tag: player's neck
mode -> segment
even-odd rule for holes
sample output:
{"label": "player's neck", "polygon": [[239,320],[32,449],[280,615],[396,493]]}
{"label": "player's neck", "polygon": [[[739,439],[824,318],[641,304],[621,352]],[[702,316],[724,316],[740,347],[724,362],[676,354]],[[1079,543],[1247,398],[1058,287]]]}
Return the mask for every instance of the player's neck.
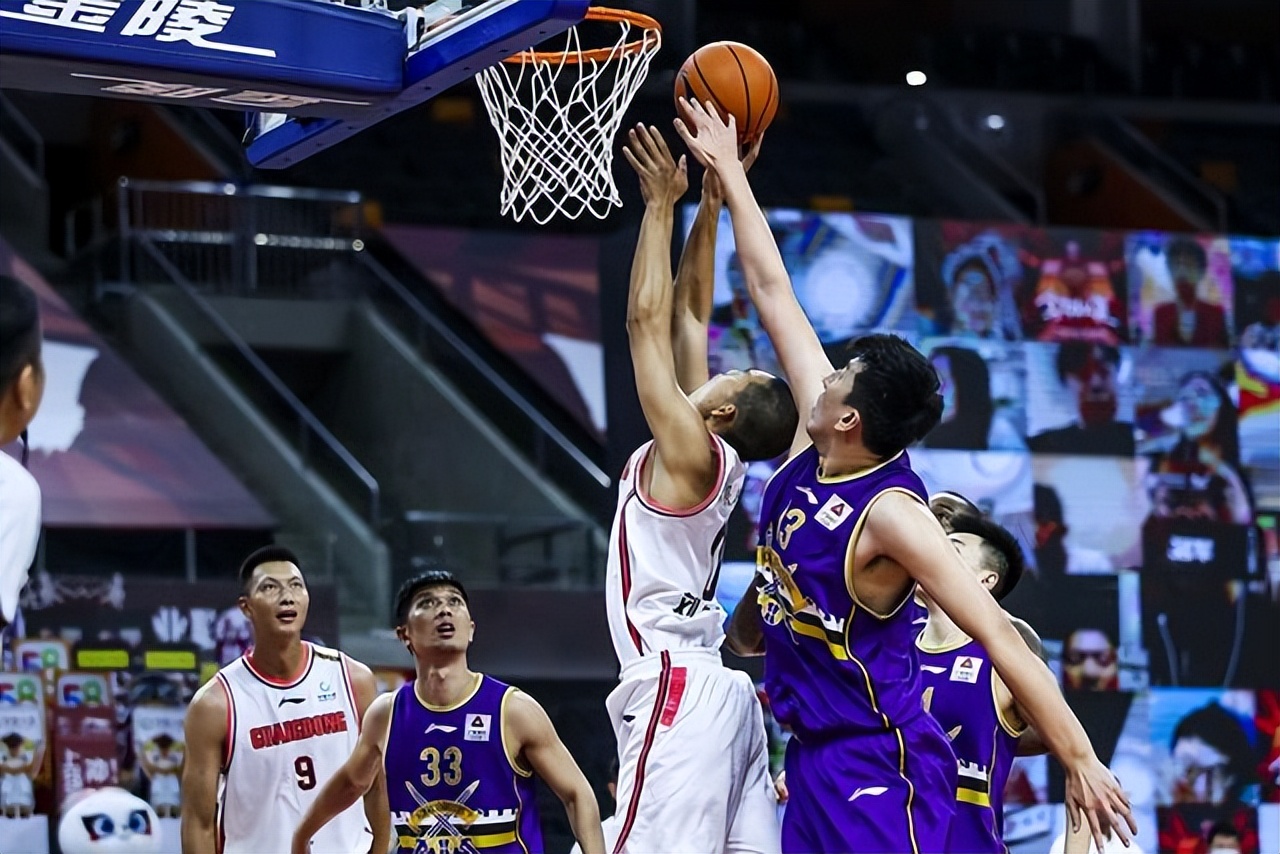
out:
{"label": "player's neck", "polygon": [[830,443],[825,453],[820,453],[819,474],[824,478],[841,477],[859,473],[879,465],[885,461],[858,443],[842,443],[837,440]]}
{"label": "player's neck", "polygon": [[921,645],[931,649],[937,649],[951,647],[963,642],[967,642],[969,638],[937,604],[931,600],[926,600],[926,606],[928,610],[928,621],[921,637]]}
{"label": "player's neck", "polygon": [[266,676],[280,680],[294,679],[302,665],[305,650],[300,637],[295,634],[264,645],[255,645],[249,655],[254,669]]}
{"label": "player's neck", "polygon": [[464,700],[467,694],[474,689],[479,675],[468,668],[465,656],[445,661],[429,662],[418,661],[415,690],[421,700],[431,706],[444,707],[451,707]]}

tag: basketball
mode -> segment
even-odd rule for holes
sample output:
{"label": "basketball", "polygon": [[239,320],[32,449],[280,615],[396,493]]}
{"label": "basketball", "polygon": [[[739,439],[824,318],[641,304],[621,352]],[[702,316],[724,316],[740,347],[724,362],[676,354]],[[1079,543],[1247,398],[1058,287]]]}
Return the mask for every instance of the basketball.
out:
{"label": "basketball", "polygon": [[745,144],[752,142],[764,132],[773,120],[779,103],[779,89],[776,76],[768,61],[756,50],[739,42],[721,41],[705,45],[689,56],[676,75],[675,99],[692,98],[703,104],[711,100],[725,121],[731,113],[735,117],[740,141]]}

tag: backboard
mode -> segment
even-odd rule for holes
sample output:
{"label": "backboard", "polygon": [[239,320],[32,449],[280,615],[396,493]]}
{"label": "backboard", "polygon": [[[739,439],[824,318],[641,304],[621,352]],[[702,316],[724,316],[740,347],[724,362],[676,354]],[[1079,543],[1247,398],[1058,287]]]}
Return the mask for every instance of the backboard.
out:
{"label": "backboard", "polygon": [[322,0],[0,0],[0,82],[4,87],[172,103],[251,112],[245,155],[256,167],[288,167],[392,115],[422,103],[482,69],[561,32],[583,19],[591,0],[445,0],[401,13]]}

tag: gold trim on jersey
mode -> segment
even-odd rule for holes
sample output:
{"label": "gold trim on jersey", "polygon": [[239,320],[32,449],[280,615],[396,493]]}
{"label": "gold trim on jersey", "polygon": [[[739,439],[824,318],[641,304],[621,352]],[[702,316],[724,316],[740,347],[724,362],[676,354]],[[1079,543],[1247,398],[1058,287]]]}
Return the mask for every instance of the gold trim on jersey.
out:
{"label": "gold trim on jersey", "polygon": [[907,495],[919,503],[924,504],[920,497],[904,488],[894,486],[880,491],[869,500],[856,522],[847,544],[844,566],[844,577],[846,589],[855,605],[881,621],[892,618],[914,597],[916,585],[909,573],[910,585],[898,604],[886,613],[881,614],[862,603],[855,590],[853,577],[856,546],[869,514],[875,503],[887,494],[897,492]]}
{"label": "gold trim on jersey", "polygon": [[818,470],[815,475],[819,483],[832,484],[848,482],[862,478],[875,472],[902,456],[904,452],[900,450],[897,454],[871,467],[853,473],[828,477],[822,474],[822,462],[820,457]]}
{"label": "gold trim on jersey", "polygon": [[955,651],[970,643],[973,639],[967,636],[955,641],[937,646],[929,646],[923,642],[924,632],[922,632],[916,639],[916,646],[921,651],[932,654],[942,654]]}
{"label": "gold trim on jersey", "polygon": [[[1004,711],[1000,704],[997,688],[999,677],[995,670],[994,663],[990,668],[990,680],[993,706],[999,726],[1010,736],[1014,738],[1019,738],[1026,732],[1029,727],[1024,721],[1020,727],[1006,718]],[[1012,696],[1010,691],[1011,703]]]}
{"label": "gold trim on jersey", "polygon": [[524,810],[524,804],[520,792],[519,779],[513,776],[512,781],[513,791],[516,797],[517,805],[515,816],[515,825],[512,835],[516,841],[520,844],[523,854],[529,854],[529,849],[524,839],[521,837],[520,832]]}
{"label": "gold trim on jersey", "polygon": [[483,683],[483,673],[473,673],[474,684],[462,699],[452,705],[440,706],[429,704],[418,692],[418,685],[416,677],[413,684],[414,696],[418,703],[428,711],[437,713],[454,711],[460,708],[473,699]]}
{"label": "gold trim on jersey", "polygon": [[501,701],[500,708],[499,732],[503,747],[504,753],[513,771],[517,774],[526,778],[532,776],[532,770],[523,768],[518,760],[518,756],[512,753],[511,747],[507,740],[507,704],[510,697],[520,689],[508,685]]}
{"label": "gold trim on jersey", "polygon": [[900,729],[894,727],[899,749],[899,774],[902,780],[907,784],[908,792],[906,807],[909,837],[911,841],[912,854],[919,854],[919,847],[915,835],[912,808],[914,797],[914,786],[905,773],[906,750],[904,740]]}
{"label": "gold trim on jersey", "polygon": [[[481,849],[496,847],[509,844],[519,839],[515,830],[496,834],[472,835],[465,835],[461,837],[471,842],[474,847]],[[419,837],[400,835],[397,839],[400,849],[414,850],[419,841]]]}
{"label": "gold trim on jersey", "polygon": [[[757,548],[757,567],[777,582],[778,596],[772,596],[762,590],[756,599],[762,607],[763,618],[772,626],[786,618],[788,628],[795,633],[818,640],[825,644],[832,656],[841,661],[847,661],[849,657],[845,641],[845,628],[839,618],[821,611],[813,600],[803,593],[795,582],[791,567],[784,566],[779,555],[771,547],[763,546]],[[771,604],[777,608],[770,609]]]}

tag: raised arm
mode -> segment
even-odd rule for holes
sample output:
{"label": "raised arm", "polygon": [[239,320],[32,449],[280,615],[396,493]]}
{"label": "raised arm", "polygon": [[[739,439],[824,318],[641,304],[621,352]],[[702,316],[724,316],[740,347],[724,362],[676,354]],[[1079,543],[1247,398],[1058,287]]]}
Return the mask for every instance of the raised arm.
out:
{"label": "raised arm", "polygon": [[[715,276],[714,264],[719,218],[725,201],[720,181],[713,170],[705,170],[703,178],[701,199],[695,219],[683,248],[675,279],[672,322],[672,339],[677,379],[686,395],[706,383],[709,378],[708,355],[708,333],[713,304]],[[750,147],[743,159],[744,170],[748,170],[758,155],[762,136]]]}
{"label": "raised arm", "polygon": [[681,118],[676,120],[676,128],[694,156],[720,179],[732,220],[736,247],[748,289],[763,326],[773,345],[802,417],[792,449],[793,454],[810,444],[803,419],[822,392],[822,379],[832,372],[832,367],[813,328],[795,296],[790,278],[768,224],[753,194],[742,164],[738,159],[736,125],[731,115],[727,126],[716,112],[692,101],[680,101]]}
{"label": "raised arm", "polygon": [[629,144],[622,151],[638,175],[646,205],[632,267],[628,304],[627,327],[636,385],[643,413],[654,439],[655,450],[650,461],[648,492],[659,502],[679,509],[699,504],[713,486],[718,473],[718,459],[702,416],[682,391],[676,377],[671,337],[673,289],[669,262],[675,203],[687,188],[684,158],[677,164],[656,128],[640,126],[630,132]]}
{"label": "raised arm", "polygon": [[1076,821],[1086,818],[1101,851],[1108,828],[1127,840],[1129,831],[1137,832],[1128,801],[1116,778],[1098,759],[1081,724],[1065,702],[1049,669],[1029,648],[1005,614],[962,563],[937,522],[926,506],[903,494],[891,492],[872,504],[859,546],[866,556],[886,556],[905,568],[966,634],[981,643],[1018,705],[1066,770],[1066,802]]}
{"label": "raised arm", "polygon": [[576,839],[584,854],[604,854],[605,848],[598,803],[589,783],[556,732],[552,723],[541,706],[528,695],[513,690],[509,696],[508,719],[513,753],[554,792],[564,805]]}
{"label": "raised arm", "polygon": [[[383,764],[384,742],[389,724],[394,693],[387,693],[376,698],[365,712],[360,735],[353,753],[335,775],[325,783],[295,830],[291,848],[292,854],[308,854],[311,840],[322,827],[365,795],[378,780]],[[376,841],[379,837],[379,828],[385,823],[386,827],[382,832],[383,848],[371,850],[378,854],[386,850],[390,832],[389,812],[385,812],[381,822],[373,826]]]}
{"label": "raised arm", "polygon": [[228,729],[228,700],[222,682],[215,678],[206,683],[196,694],[189,707],[184,724],[186,752],[181,781],[181,818],[180,825],[181,847],[184,854],[214,854],[218,849],[216,822],[218,781],[223,765],[226,741],[230,736]]}
{"label": "raised arm", "polygon": [[[392,832],[388,797],[383,772],[383,764],[379,760],[377,777],[365,792],[363,800],[366,818],[373,833],[373,839],[370,850],[374,854],[383,854],[388,850]],[[362,733],[371,707],[378,697],[377,679],[365,664],[346,657],[358,712],[362,722]],[[374,736],[380,735],[375,731]]]}

